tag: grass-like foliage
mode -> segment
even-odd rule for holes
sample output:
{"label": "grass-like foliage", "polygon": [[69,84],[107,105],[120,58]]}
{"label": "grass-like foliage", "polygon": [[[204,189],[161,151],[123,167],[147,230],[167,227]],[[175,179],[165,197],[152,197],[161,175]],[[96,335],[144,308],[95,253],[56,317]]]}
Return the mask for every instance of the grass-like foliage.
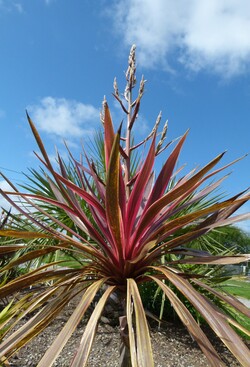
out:
{"label": "grass-like foliage", "polygon": [[[108,104],[104,99],[101,120],[103,124],[105,160],[104,172],[100,172],[86,154],[84,160],[78,161],[71,157],[79,184],[74,183],[68,175],[60,155],[57,156],[59,169],[55,169],[49,158],[38,132],[29,115],[28,121],[41,152],[40,161],[47,172],[44,176],[46,183],[40,194],[20,192],[9,180],[14,192],[0,192],[32,225],[33,231],[21,230],[17,228],[5,228],[0,231],[1,236],[22,240],[35,239],[32,249],[10,262],[1,269],[3,273],[13,267],[55,252],[59,249],[71,251],[83,259],[82,265],[74,269],[57,267],[57,262],[42,264],[38,268],[7,282],[0,289],[0,297],[4,297],[36,284],[51,284],[27,300],[28,306],[20,308],[18,319],[32,312],[32,317],[20,328],[6,337],[0,346],[0,358],[8,360],[14,353],[44,329],[74,296],[81,294],[80,302],[51,346],[39,362],[38,367],[51,366],[84,316],[96,295],[102,291],[97,304],[88,322],[72,363],[74,367],[86,366],[100,316],[111,294],[116,292],[125,312],[120,318],[121,334],[121,366],[150,367],[154,365],[149,329],[138,286],[143,283],[154,282],[164,292],[181,320],[206,356],[212,367],[225,366],[211,343],[183,302],[183,297],[193,306],[243,366],[249,366],[250,354],[247,347],[230,324],[246,332],[234,319],[227,315],[205,295],[210,294],[215,298],[226,303],[244,315],[250,317],[250,310],[234,298],[210,287],[209,276],[190,272],[184,265],[181,272],[179,264],[216,265],[234,264],[249,260],[249,255],[227,256],[215,256],[204,250],[189,248],[185,245],[216,228],[249,218],[249,214],[232,216],[250,197],[245,191],[229,199],[214,201],[204,207],[195,204],[208,197],[223,181],[224,177],[215,179],[217,175],[235,162],[215,168],[225,154],[220,154],[203,167],[182,176],[175,167],[188,132],[171,145],[175,147],[165,161],[158,175],[154,173],[155,161],[169,146],[165,143],[167,128],[167,123],[159,134],[160,114],[150,135],[140,143],[133,143],[132,129],[136,123],[144,91],[145,79],[141,79],[136,99],[131,99],[136,83],[135,46],[130,51],[124,95],[120,95],[116,80],[114,84],[114,96],[119,103],[126,118],[126,127],[115,132]],[[60,209],[74,225],[69,225],[54,214]],[[41,239],[49,239],[47,246],[39,246]],[[10,195],[19,197],[23,204],[19,205]],[[48,186],[53,192],[54,198],[45,193]],[[14,241],[1,251],[11,251]],[[134,156],[141,159],[139,164],[133,165]]]}

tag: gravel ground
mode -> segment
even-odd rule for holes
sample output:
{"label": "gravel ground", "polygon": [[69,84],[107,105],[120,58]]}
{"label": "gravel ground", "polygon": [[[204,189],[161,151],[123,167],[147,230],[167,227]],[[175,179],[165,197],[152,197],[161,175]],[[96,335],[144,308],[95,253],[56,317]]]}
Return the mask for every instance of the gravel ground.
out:
{"label": "gravel ground", "polygon": [[[205,367],[209,366],[205,358],[200,350],[185,331],[180,327],[176,328],[172,325],[165,329],[165,328],[160,331],[155,330],[151,330],[152,340],[152,344],[155,362],[155,367]],[[117,328],[110,327],[106,325],[101,325],[98,329],[98,331],[90,357],[88,367],[119,367],[119,333]],[[48,328],[44,333],[39,336],[30,344],[19,352],[16,356],[11,359],[10,367],[35,367],[49,345],[50,345],[58,331],[59,319],[55,324]],[[53,366],[62,367],[70,366],[71,361],[77,344],[80,340],[82,334],[83,328],[79,328],[70,340],[56,361]],[[216,342],[216,346],[219,351],[221,356],[228,367],[232,367],[241,366],[232,357],[228,351]]]}
{"label": "gravel ground", "polygon": [[[156,324],[150,324],[150,329],[155,362],[155,367],[205,367],[209,366],[204,356],[195,342],[194,343],[186,330],[180,324],[176,325],[171,323],[166,323],[159,331]],[[108,318],[104,317],[99,325],[89,361],[88,367],[119,367],[119,330],[116,324],[112,324],[116,316],[114,313],[112,318],[109,312]],[[38,336],[28,345],[18,352],[10,361],[10,367],[33,367],[37,366],[38,362],[52,342],[73,310],[74,306],[71,303],[66,310],[54,320],[52,324],[42,333]],[[66,345],[61,354],[53,365],[53,367],[68,367],[83,333],[86,322],[83,320],[76,331]],[[212,333],[208,330],[208,335],[227,367],[232,367],[241,366],[235,360],[230,353]]]}

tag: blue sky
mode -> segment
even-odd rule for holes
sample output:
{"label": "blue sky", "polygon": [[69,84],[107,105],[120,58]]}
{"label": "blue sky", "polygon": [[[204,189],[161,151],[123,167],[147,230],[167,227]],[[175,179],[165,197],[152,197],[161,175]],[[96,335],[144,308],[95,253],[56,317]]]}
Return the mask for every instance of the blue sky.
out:
{"label": "blue sky", "polygon": [[[55,145],[64,153],[62,141],[66,139],[77,157],[81,150],[81,141],[87,141],[100,124],[98,119],[104,94],[111,108],[115,122],[119,124],[121,117],[112,96],[113,81],[116,76],[121,92],[124,87],[124,72],[127,67],[127,57],[132,44],[137,44],[137,77],[144,75],[147,80],[146,90],[137,127],[138,136],[149,133],[161,109],[164,121],[169,119],[169,139],[179,136],[189,128],[191,129],[180,159],[180,165],[186,162],[188,170],[206,163],[222,151],[227,150],[223,163],[227,163],[250,151],[250,2],[246,0],[189,0],[153,0],[97,0],[0,0],[0,110],[1,144],[0,167],[3,172],[17,183],[24,181],[21,172],[27,172],[27,168],[36,167],[38,163],[32,152],[37,149],[25,117],[26,108],[37,126],[48,149],[49,154],[53,157]],[[232,167],[233,173],[223,184],[223,190],[232,195],[250,186],[250,156]],[[7,184],[0,180],[0,186],[5,188]],[[250,205],[245,205],[244,211],[250,210]],[[250,229],[250,225],[246,221],[244,228]]]}

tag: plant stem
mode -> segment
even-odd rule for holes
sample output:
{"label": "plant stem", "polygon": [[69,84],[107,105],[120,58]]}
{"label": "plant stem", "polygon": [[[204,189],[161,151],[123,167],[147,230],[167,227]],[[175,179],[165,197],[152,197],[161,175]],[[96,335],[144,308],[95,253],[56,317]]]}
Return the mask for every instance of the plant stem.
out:
{"label": "plant stem", "polygon": [[132,90],[136,83],[136,78],[135,73],[136,71],[135,52],[136,47],[133,45],[130,51],[128,62],[128,68],[126,74],[127,83],[124,95],[128,105],[127,112],[127,116],[126,139],[126,143],[125,150],[127,157],[125,160],[125,176],[126,194],[128,200],[130,193],[130,187],[127,185],[130,180],[130,169],[131,149],[130,151],[131,145],[131,120],[133,108],[132,94]]}
{"label": "plant stem", "polygon": [[120,337],[121,335],[120,344],[120,360],[119,367],[132,367],[130,354],[129,339],[127,322],[127,318],[126,316],[122,316],[119,318],[120,326]]}
{"label": "plant stem", "polygon": [[130,178],[130,159],[131,151],[130,153],[131,137],[131,131],[130,126],[131,116],[132,106],[131,108],[132,100],[132,92],[131,85],[128,92],[128,109],[127,122],[126,141],[126,156],[127,154],[126,162],[125,175],[126,191],[126,195],[128,200],[130,193],[130,189],[128,185],[126,184],[129,182]]}
{"label": "plant stem", "polygon": [[122,291],[123,292],[118,292],[117,295],[119,299],[119,304],[123,305],[122,306],[123,314],[119,317],[120,333],[120,346],[119,350],[120,354],[119,367],[132,367],[131,361],[130,350],[129,336],[127,320],[126,311],[126,293]]}

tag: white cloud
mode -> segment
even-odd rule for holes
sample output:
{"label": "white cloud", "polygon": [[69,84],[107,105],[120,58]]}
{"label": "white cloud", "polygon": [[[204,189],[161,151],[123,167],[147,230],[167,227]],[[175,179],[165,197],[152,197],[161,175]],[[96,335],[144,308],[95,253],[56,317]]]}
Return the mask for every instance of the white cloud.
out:
{"label": "white cloud", "polygon": [[[3,208],[7,210],[9,210],[11,206],[11,205],[8,201],[4,199],[2,195],[0,193],[0,211],[2,207]],[[2,189],[4,191],[13,191],[13,190],[10,186],[6,181],[2,180],[1,182],[0,180],[0,189]]]}
{"label": "white cloud", "polygon": [[89,104],[84,104],[73,100],[69,100],[62,98],[44,97],[39,104],[30,106],[27,109],[33,120],[38,128],[46,133],[55,135],[66,139],[68,138],[83,137],[87,135],[91,135],[99,123],[99,110]]}
{"label": "white cloud", "polygon": [[145,67],[156,67],[160,65],[169,69],[170,57],[174,57],[188,68],[195,71],[205,69],[229,76],[235,75],[244,72],[249,67],[250,53],[250,2],[246,0],[174,0],[130,0],[126,1],[118,0],[112,10],[116,28],[126,45],[130,45],[134,43],[138,45],[138,62]]}

